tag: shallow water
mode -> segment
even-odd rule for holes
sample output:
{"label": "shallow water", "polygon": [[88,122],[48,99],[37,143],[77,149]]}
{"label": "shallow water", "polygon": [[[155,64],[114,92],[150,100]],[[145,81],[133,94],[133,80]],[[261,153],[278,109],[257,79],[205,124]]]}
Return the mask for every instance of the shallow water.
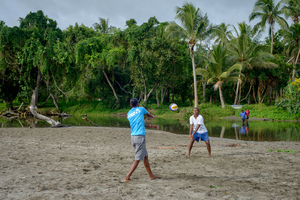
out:
{"label": "shallow water", "polygon": [[[246,124],[243,125],[241,121],[229,120],[219,120],[217,121],[205,121],[209,136],[214,137],[248,141],[300,141],[300,123],[294,122],[283,122],[261,121],[250,121]],[[145,119],[145,123],[148,127],[146,128],[161,130],[177,134],[184,134],[188,135],[189,129],[189,123],[183,124],[179,123],[179,120],[173,119],[166,119],[156,118],[152,120]],[[99,116],[88,116],[88,119],[92,122],[104,127],[130,127],[127,119],[123,117]],[[16,127],[49,127],[48,123],[43,121],[39,121],[32,118],[26,119],[9,121],[1,118],[0,125],[3,128]],[[80,116],[74,116],[67,118],[59,118],[62,124],[73,126],[94,126],[93,124],[85,120]],[[58,121],[58,118],[54,119]]]}

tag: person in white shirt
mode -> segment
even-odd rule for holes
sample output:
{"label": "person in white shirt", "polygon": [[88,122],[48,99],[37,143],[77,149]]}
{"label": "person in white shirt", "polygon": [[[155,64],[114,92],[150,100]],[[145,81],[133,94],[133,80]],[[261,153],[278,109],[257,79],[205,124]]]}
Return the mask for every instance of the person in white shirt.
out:
{"label": "person in white shirt", "polygon": [[206,127],[205,127],[203,118],[199,113],[199,108],[195,107],[193,110],[194,116],[193,114],[190,118],[190,127],[189,136],[191,140],[189,147],[188,153],[188,157],[190,157],[190,153],[192,149],[193,145],[195,141],[199,142],[199,138],[200,139],[206,143],[207,148],[208,152],[208,156],[211,157],[211,149],[210,142],[207,131]]}

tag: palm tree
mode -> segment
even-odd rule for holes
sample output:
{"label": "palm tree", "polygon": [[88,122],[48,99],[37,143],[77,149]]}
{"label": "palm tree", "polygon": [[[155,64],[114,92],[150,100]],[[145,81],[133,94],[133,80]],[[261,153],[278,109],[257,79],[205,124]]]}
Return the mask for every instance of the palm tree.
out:
{"label": "palm tree", "polygon": [[[260,37],[260,32],[255,31],[252,27],[243,22],[238,24],[238,29],[234,26],[235,31],[237,36],[232,40],[230,44],[230,48],[235,64],[240,65],[241,69],[240,74],[244,68],[252,69],[255,67],[265,67],[265,68],[269,67],[276,66],[273,62],[265,62],[264,59],[272,56],[272,55],[263,51],[264,47],[258,42]],[[236,94],[234,104],[236,105],[239,103],[241,94],[240,91],[241,90],[240,85],[240,79],[237,83]]]}
{"label": "palm tree", "polygon": [[212,28],[212,34],[215,39],[215,43],[220,43],[223,45],[229,44],[228,43],[233,37],[231,30],[228,30],[230,26],[231,25],[226,25],[225,23],[221,23],[221,24]]}
{"label": "palm tree", "polygon": [[215,83],[213,87],[214,87],[215,90],[219,89],[220,101],[223,109],[225,106],[225,102],[222,93],[222,85],[227,82],[239,80],[239,76],[242,74],[237,72],[237,71],[241,71],[241,65],[237,64],[231,66],[232,62],[232,61],[229,57],[227,46],[223,46],[222,44],[218,44],[218,45],[213,47],[212,52],[210,55],[210,57],[207,70],[203,69],[200,68],[196,69],[197,74],[199,74],[207,78],[208,78],[207,84],[214,83]]}
{"label": "palm tree", "polygon": [[270,30],[269,31],[271,39],[271,55],[273,52],[273,38],[274,26],[275,22],[278,22],[280,26],[285,30],[288,26],[287,21],[286,23],[285,19],[280,16],[283,12],[280,8],[281,2],[280,2],[276,5],[275,6],[274,0],[257,0],[256,2],[253,10],[249,17],[249,21],[251,21],[254,19],[259,18],[262,20],[256,24],[254,28],[257,29],[261,27],[263,31],[267,22],[270,26]]}
{"label": "palm tree", "polygon": [[115,29],[117,29],[113,26],[109,26],[109,19],[106,20],[106,19],[99,17],[99,23],[94,23],[93,25],[94,29],[100,33],[108,34],[112,32]]}
{"label": "palm tree", "polygon": [[296,64],[297,64],[299,60],[300,50],[300,24],[298,23],[296,23],[292,25],[289,30],[283,32],[284,40],[285,45],[286,43],[286,49],[287,53],[291,55],[291,57],[294,57],[294,61],[293,66],[294,67],[292,75],[292,81],[295,81],[296,73]]}
{"label": "palm tree", "polygon": [[166,28],[166,32],[169,38],[177,38],[185,40],[189,46],[190,51],[190,55],[192,62],[193,71],[194,85],[194,95],[195,95],[194,99],[195,103],[194,102],[195,107],[198,107],[198,103],[197,86],[195,66],[194,55],[194,48],[197,42],[205,38],[209,32],[209,22],[208,18],[206,14],[203,16],[199,8],[196,9],[194,5],[190,3],[186,3],[181,7],[176,7],[176,18],[181,22],[182,26],[179,25],[172,21]]}
{"label": "palm tree", "polygon": [[284,4],[283,8],[281,9],[283,13],[284,13],[286,18],[287,18],[291,17],[294,23],[299,23],[300,21],[299,16],[300,18],[300,0],[282,0],[281,2],[285,3]]}

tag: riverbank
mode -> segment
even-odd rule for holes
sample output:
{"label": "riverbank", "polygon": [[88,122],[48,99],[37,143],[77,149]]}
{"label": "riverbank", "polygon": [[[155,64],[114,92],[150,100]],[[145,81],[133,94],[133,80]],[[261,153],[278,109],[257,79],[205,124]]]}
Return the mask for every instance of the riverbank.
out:
{"label": "riverbank", "polygon": [[[147,130],[147,146],[150,164],[154,173],[162,178],[150,181],[142,162],[132,176],[133,181],[124,183],[124,179],[134,159],[134,152],[130,142],[130,128],[122,128],[70,127],[68,128],[14,128],[0,129],[0,150],[1,154],[0,167],[1,171],[0,180],[0,199],[205,199],[297,199],[300,194],[299,182],[300,178],[300,142],[249,142],[216,138],[211,138],[212,154],[211,159],[207,155],[205,143],[196,143],[190,158],[186,157],[189,138],[185,135],[175,135],[167,132],[155,130]],[[293,150],[299,153],[277,152],[281,150]]]}
{"label": "riverbank", "polygon": [[[251,117],[247,120],[252,121],[274,121],[274,119],[264,118]],[[220,118],[222,119],[231,120],[241,120],[241,118],[234,115],[230,116]],[[275,121],[279,121],[294,122],[300,122],[300,119],[296,120],[277,120]]]}
{"label": "riverbank", "polygon": [[[75,116],[80,116],[86,114],[89,116],[125,116],[126,118],[126,113],[131,109],[129,105],[121,109],[116,109],[109,107],[107,103],[103,102],[90,101],[84,101],[80,102],[63,102],[59,103],[60,111],[57,110],[52,104],[42,108],[38,108],[37,110],[40,114],[47,115],[59,114],[62,112]],[[250,116],[251,120],[261,120],[265,121],[269,120],[280,121],[300,121],[300,112],[294,113],[290,113],[285,109],[281,107],[272,106],[268,106],[264,104],[253,104],[249,105],[245,104],[242,108],[244,109],[248,108],[250,111]],[[152,103],[151,105],[150,103],[145,106],[147,110],[161,118],[172,119],[182,119],[186,122],[192,114],[193,106],[185,106],[178,104],[178,111],[170,111],[169,104],[163,104],[158,107],[157,104]],[[209,103],[199,105],[200,114],[207,120],[214,120],[219,119],[225,117],[230,117],[234,115],[235,117],[239,117],[240,109],[237,110],[228,105],[223,109],[220,105]],[[4,105],[3,103],[0,103],[0,114],[5,113]]]}

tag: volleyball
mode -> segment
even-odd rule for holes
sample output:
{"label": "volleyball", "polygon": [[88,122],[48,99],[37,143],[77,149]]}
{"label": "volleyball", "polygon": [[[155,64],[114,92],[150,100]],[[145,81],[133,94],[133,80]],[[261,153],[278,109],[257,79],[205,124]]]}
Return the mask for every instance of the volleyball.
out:
{"label": "volleyball", "polygon": [[172,111],[176,111],[178,108],[177,104],[173,103],[169,106],[169,109]]}

